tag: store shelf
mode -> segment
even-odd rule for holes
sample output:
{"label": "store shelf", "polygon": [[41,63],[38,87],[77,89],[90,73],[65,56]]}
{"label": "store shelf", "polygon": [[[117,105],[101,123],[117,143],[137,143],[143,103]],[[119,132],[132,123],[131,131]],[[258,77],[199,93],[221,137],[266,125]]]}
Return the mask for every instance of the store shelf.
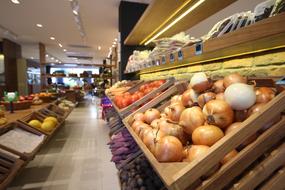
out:
{"label": "store shelf", "polygon": [[76,77],[64,76],[60,76],[46,75],[47,78],[71,78],[78,79],[89,78],[98,79],[96,78],[108,79],[112,79],[115,77]]}
{"label": "store shelf", "polygon": [[[224,35],[218,38],[211,39],[202,44],[203,53],[200,55],[195,55],[195,46],[186,47],[182,49],[182,59],[178,60],[178,51],[172,54],[168,54],[164,57],[158,57],[156,61],[160,61],[160,66],[155,66],[141,70],[139,74],[143,74],[172,69],[187,66],[204,63],[217,60],[236,57],[243,55],[248,55],[256,53],[264,52],[272,50],[277,49],[285,48],[285,28],[280,26],[285,26],[285,13],[281,13],[281,14],[258,22],[254,24]],[[170,62],[170,56],[173,56],[174,58],[172,62]],[[161,64],[164,58],[166,64]]]}
{"label": "store shelf", "polygon": [[[149,39],[155,35],[164,28],[168,25],[175,19],[200,0],[168,1],[164,3],[161,3],[161,0],[153,0],[146,10],[129,35],[124,42],[125,45],[139,45],[143,41],[147,41],[144,39]],[[169,37],[179,32],[187,30],[195,25],[205,19],[229,5],[233,3],[238,0],[213,0],[209,1],[205,1],[182,19],[171,28],[162,34],[160,37]]]}

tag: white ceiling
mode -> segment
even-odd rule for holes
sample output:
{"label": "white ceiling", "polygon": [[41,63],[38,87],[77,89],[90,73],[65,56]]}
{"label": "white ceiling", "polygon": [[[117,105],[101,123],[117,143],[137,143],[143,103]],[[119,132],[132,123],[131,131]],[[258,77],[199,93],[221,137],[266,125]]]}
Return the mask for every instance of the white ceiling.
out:
{"label": "white ceiling", "polygon": [[[83,63],[102,63],[102,59],[108,56],[109,49],[112,45],[114,39],[118,37],[118,7],[121,0],[78,0],[80,7],[80,13],[83,25],[85,29],[86,38],[82,39],[76,25],[70,4],[70,0],[18,0],[22,3],[18,5],[14,4],[9,0],[0,0],[0,24],[14,33],[17,34],[17,39],[12,39],[16,42],[22,45],[22,51],[23,57],[28,58],[33,57],[38,60],[38,43],[41,42],[45,44],[48,52],[65,63],[75,63],[76,61],[67,57],[63,51],[64,48],[70,51],[83,52],[92,54],[94,58],[91,62],[87,61]],[[68,46],[72,44],[77,45],[86,45],[92,48],[72,48]],[[144,3],[148,3],[152,0],[131,0],[129,1]],[[0,37],[7,37],[0,29]],[[43,28],[35,27],[38,23],[42,24]],[[52,35],[57,39],[53,41],[49,39]],[[63,48],[59,48],[58,43],[62,43]],[[103,47],[99,52],[98,46]]]}

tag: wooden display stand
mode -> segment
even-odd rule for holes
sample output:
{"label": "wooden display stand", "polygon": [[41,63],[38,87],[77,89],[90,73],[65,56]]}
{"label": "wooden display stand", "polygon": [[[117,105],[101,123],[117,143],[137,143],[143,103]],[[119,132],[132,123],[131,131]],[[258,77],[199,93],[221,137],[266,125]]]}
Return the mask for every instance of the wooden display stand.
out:
{"label": "wooden display stand", "polygon": [[[280,178],[285,178],[281,168],[279,174],[274,171],[285,164],[284,145],[282,145],[268,157],[260,163],[258,161],[260,157],[269,151],[285,137],[285,116],[282,116],[280,120],[272,125],[272,121],[281,116],[285,108],[285,91],[281,92],[275,98],[265,105],[261,112],[253,115],[244,121],[239,129],[227,135],[210,147],[210,151],[200,158],[190,163],[184,162],[162,163],[158,161],[130,126],[133,120],[132,115],[138,112],[143,112],[147,109],[153,107],[163,110],[170,103],[166,101],[177,92],[182,92],[186,89],[184,84],[184,90],[176,85],[166,91],[157,98],[147,104],[142,108],[123,120],[127,128],[151,164],[164,182],[167,188],[171,190],[199,189],[216,190],[227,187],[235,189],[253,189],[266,180],[270,175],[274,175],[273,179],[268,181],[264,186],[280,186]],[[205,180],[205,178],[211,169],[218,165],[226,154],[239,146],[242,142],[262,129],[267,123],[272,126],[264,132],[252,143],[240,151],[236,157],[222,167],[212,175]],[[235,185],[234,181],[257,160],[257,166],[248,175],[242,176],[240,181]]]}

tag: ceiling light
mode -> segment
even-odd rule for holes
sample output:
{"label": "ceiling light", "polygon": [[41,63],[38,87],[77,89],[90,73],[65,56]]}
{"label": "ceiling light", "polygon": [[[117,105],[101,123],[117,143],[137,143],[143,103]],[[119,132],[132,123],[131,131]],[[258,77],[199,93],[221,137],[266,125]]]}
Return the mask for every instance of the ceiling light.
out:
{"label": "ceiling light", "polygon": [[54,60],[54,57],[51,57],[51,60]]}
{"label": "ceiling light", "polygon": [[98,46],[98,50],[101,50],[101,46]]}
{"label": "ceiling light", "polygon": [[58,62],[60,61],[56,59],[55,61]]}
{"label": "ceiling light", "polygon": [[34,57],[29,57],[32,59],[34,59]]}
{"label": "ceiling light", "polygon": [[19,0],[11,0],[12,3],[16,4],[20,4]]}
{"label": "ceiling light", "polygon": [[46,57],[49,57],[48,53],[47,55],[46,53]]}
{"label": "ceiling light", "polygon": [[51,40],[55,40],[55,37],[50,37]]}
{"label": "ceiling light", "polygon": [[110,46],[109,50],[111,51],[112,49]]}
{"label": "ceiling light", "polygon": [[113,47],[115,47],[114,43],[112,46]]}
{"label": "ceiling light", "polygon": [[151,42],[157,38],[166,31],[173,26],[183,18],[195,9],[205,1],[206,0],[200,0],[192,6],[182,14],[174,20],[172,22],[159,32],[146,42],[145,45],[147,45]]}
{"label": "ceiling light", "polygon": [[68,50],[64,49],[62,50],[65,52]]}
{"label": "ceiling light", "polygon": [[77,10],[73,10],[73,14],[78,15],[78,11]]}
{"label": "ceiling light", "polygon": [[63,45],[61,43],[57,44],[61,47],[63,47]]}
{"label": "ceiling light", "polygon": [[116,43],[118,39],[116,38],[114,40]]}
{"label": "ceiling light", "polygon": [[62,63],[60,60],[59,63]]}
{"label": "ceiling light", "polygon": [[42,28],[44,26],[41,24],[36,24],[37,27]]}
{"label": "ceiling light", "polygon": [[113,42],[114,45],[116,45],[116,42]]}

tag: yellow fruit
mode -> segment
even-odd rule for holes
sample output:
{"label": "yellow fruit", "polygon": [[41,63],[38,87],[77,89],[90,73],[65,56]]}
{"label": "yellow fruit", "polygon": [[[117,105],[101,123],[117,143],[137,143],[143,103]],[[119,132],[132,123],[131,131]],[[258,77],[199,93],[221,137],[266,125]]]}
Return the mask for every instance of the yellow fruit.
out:
{"label": "yellow fruit", "polygon": [[31,122],[30,120],[28,124],[33,127],[36,128],[41,128],[42,123],[38,120],[31,120]]}
{"label": "yellow fruit", "polygon": [[44,123],[46,121],[50,121],[54,122],[55,127],[56,126],[58,122],[57,118],[50,116],[48,118],[47,116],[44,120]]}
{"label": "yellow fruit", "polygon": [[43,122],[42,127],[41,125],[41,129],[45,131],[50,132],[55,128],[55,126],[53,121],[48,120],[48,121]]}
{"label": "yellow fruit", "polygon": [[6,119],[8,118],[2,117],[4,118],[0,118],[0,125],[2,125],[6,124],[8,120]]}

